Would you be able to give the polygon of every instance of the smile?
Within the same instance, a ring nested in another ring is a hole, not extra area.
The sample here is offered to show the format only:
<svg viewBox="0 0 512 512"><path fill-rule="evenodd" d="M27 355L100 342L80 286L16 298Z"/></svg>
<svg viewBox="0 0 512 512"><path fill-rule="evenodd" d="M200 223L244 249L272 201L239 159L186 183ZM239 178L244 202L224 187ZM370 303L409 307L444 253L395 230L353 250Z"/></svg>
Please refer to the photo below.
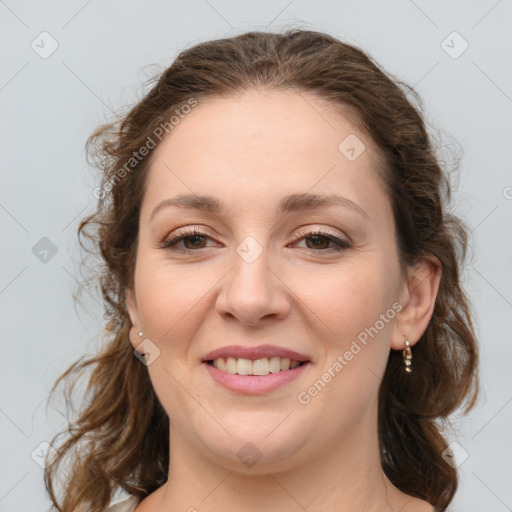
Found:
<svg viewBox="0 0 512 512"><path fill-rule="evenodd" d="M216 383L232 391L244 394L262 394L270 392L290 382L298 377L312 365L309 361L300 361L276 357L253 360L242 358L235 358L229 357L206 361L203 365Z"/></svg>
<svg viewBox="0 0 512 512"><path fill-rule="evenodd" d="M269 358L266 357L253 360L246 358L236 358L232 357L224 358L221 357L214 360L207 361L208 363L218 369L231 374L264 376L273 373L277 373L281 371L285 371L292 370L308 361L300 361L276 356Z"/></svg>

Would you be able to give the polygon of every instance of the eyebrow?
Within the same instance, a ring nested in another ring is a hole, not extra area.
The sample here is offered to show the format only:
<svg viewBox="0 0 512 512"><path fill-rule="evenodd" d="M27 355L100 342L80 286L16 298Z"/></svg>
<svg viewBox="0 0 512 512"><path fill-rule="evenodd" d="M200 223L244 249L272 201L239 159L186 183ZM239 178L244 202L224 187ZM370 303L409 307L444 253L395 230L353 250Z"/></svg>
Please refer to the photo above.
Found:
<svg viewBox="0 0 512 512"><path fill-rule="evenodd" d="M361 206L347 198L335 194L325 195L306 193L295 193L282 198L279 203L276 210L276 214L284 214L299 211L316 209L323 206L340 205L351 209L367 219L370 219L369 215ZM220 214L223 210L222 204L217 198L207 195L184 194L172 198L166 199L161 202L155 207L150 216L150 221L163 208L171 206L209 212L216 214Z"/></svg>

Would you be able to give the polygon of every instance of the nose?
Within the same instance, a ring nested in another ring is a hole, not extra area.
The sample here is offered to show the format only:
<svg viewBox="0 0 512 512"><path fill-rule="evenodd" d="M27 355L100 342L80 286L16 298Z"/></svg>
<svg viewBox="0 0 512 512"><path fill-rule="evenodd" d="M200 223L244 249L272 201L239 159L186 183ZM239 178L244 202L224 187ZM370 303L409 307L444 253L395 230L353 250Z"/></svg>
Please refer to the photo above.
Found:
<svg viewBox="0 0 512 512"><path fill-rule="evenodd" d="M252 327L256 326L267 320L282 320L288 315L290 310L289 291L276 268L272 268L272 263L269 257L269 251L266 247L256 258L246 258L243 252L235 252L233 256L234 261L232 269L226 274L223 284L216 301L216 312L227 319L236 319L242 324Z"/></svg>

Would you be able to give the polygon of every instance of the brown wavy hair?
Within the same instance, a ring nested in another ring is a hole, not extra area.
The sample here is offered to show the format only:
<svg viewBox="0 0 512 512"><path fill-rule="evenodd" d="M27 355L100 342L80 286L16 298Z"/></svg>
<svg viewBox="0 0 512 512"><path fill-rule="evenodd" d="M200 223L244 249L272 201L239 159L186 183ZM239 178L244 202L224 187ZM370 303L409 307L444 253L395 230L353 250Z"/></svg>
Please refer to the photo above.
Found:
<svg viewBox="0 0 512 512"><path fill-rule="evenodd" d="M87 141L88 160L102 172L96 211L82 220L78 229L80 245L89 253L100 253L103 265L95 270L104 303L106 321L102 348L93 357L83 356L63 373L52 388L51 397L59 383L67 382L66 401L69 408L75 383L87 374L87 389L80 409L68 428L51 440L58 453L45 469L45 484L52 502L61 512L102 512L119 489L142 499L166 482L169 468L169 420L152 387L146 367L135 357L129 339L130 321L125 303L127 287L132 287L138 236L138 222L145 182L154 148L143 159L130 160L174 111L193 101L213 96L225 97L256 88L313 93L347 116L373 140L381 155L381 168L395 219L400 265L412 265L428 252L436 256L442 265L441 282L430 324L414 348L414 373L404 373L401 351L391 351L379 393L378 428L382 469L391 482L404 493L427 501L442 511L452 500L458 485L457 469L448 464L441 455L448 445L441 431L451 424L447 417L463 405L465 414L475 405L478 394L478 349L473 324L471 306L461 284L461 270L466 256L469 230L458 217L448 212L451 199L449 174L427 131L419 96L414 89L381 69L364 51L324 33L293 28L283 33L250 32L233 37L200 43L180 53L172 65L149 83L151 89L127 113L98 128ZM61 498L57 499L56 484L65 460L68 464ZM57 447L60 436L67 438Z"/></svg>

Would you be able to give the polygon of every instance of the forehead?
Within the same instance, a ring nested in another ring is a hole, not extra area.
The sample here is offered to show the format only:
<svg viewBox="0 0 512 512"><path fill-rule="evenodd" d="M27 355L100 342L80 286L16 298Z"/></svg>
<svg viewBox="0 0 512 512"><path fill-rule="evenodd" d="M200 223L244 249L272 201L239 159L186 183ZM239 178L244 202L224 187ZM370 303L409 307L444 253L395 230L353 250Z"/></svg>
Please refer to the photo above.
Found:
<svg viewBox="0 0 512 512"><path fill-rule="evenodd" d="M267 197L270 191L280 197L290 191L302 193L312 191L317 193L346 192L355 199L371 201L371 189L381 188L375 168L379 165L379 157L370 138L362 133L349 117L336 112L326 101L310 93L290 91L259 91L253 90L235 96L199 98L197 106L181 119L153 153L146 191L155 200L171 192L182 193L215 193L236 199L242 188L251 192L253 196Z"/></svg>
<svg viewBox="0 0 512 512"><path fill-rule="evenodd" d="M355 122L357 117L352 106L338 106L337 110L323 98L309 92L288 90L251 90L235 95L200 98L195 106L188 114L180 116L172 130L155 151L153 159L157 159L163 151L170 152L180 145L180 153L188 155L193 152L196 159L206 152L214 153L231 149L243 149L249 154L263 150L270 155L289 154L306 155L321 149L327 158L339 155L339 144L352 134L365 143L365 159L377 164L378 156L369 137L361 133ZM192 146L184 145L185 142L193 142ZM339 113L340 108L344 114Z"/></svg>

